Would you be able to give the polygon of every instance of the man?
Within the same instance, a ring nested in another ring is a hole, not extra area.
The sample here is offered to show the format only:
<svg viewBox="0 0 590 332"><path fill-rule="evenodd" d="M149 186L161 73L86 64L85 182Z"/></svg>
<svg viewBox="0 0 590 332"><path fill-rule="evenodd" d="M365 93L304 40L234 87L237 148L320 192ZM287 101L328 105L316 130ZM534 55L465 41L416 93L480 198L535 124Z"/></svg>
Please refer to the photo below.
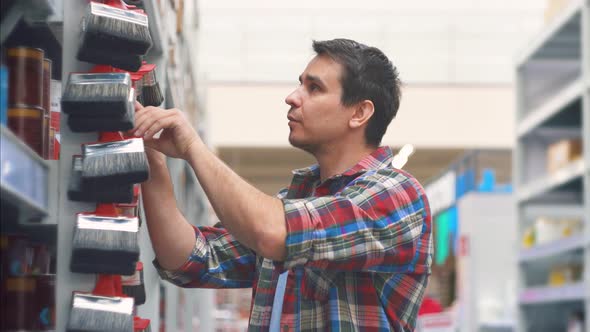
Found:
<svg viewBox="0 0 590 332"><path fill-rule="evenodd" d="M287 114L291 144L312 154L317 160L317 165L295 171L292 183L275 197L264 194L243 180L210 152L180 111L137 106L135 134L145 137L152 177L142 185L147 224L156 255L155 264L163 278L183 287L205 287L212 288L253 287L253 296L249 326L250 331L413 331L430 270L432 249L430 209L423 188L412 176L391 166L392 152L388 147L379 147L383 134L399 108L400 84L396 69L380 50L349 40L338 39L312 43L316 54L299 78L301 84L285 99L290 108ZM161 153L174 158L183 158L189 162L221 222L221 227L192 227L177 209L164 157ZM152 136L163 129L161 136L157 139Z"/></svg>

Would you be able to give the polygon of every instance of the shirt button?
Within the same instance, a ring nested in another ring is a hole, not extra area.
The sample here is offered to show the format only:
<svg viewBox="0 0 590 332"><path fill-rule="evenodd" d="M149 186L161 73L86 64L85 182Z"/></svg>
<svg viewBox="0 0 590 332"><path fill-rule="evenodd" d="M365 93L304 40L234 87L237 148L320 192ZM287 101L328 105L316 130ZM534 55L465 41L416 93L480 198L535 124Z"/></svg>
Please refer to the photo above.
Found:
<svg viewBox="0 0 590 332"><path fill-rule="evenodd" d="M285 324L283 327L283 331L286 332L289 330L289 326Z"/></svg>

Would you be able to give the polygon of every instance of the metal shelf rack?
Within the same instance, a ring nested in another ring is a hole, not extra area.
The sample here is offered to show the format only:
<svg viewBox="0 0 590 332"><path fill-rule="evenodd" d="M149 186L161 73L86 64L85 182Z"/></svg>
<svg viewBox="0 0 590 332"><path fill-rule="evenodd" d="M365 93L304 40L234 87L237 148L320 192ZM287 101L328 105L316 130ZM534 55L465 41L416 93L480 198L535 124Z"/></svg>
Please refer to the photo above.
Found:
<svg viewBox="0 0 590 332"><path fill-rule="evenodd" d="M2 179L0 185L2 204L13 206L17 217L9 221L2 220L3 231L8 230L27 234L33 239L51 243L55 250L57 279L55 295L56 331L64 331L70 312L72 291L92 291L96 275L71 273L69 267L71 252L71 244L76 213L94 210L95 204L68 201L67 194L72 155L80 153L80 143L96 141L96 134L81 134L69 132L66 115L61 116L61 160L43 160L5 128L0 126L2 149L2 167L5 172L4 158L8 163L15 162L14 156L6 153L5 144L17 152L22 159L40 169L42 179L29 190L23 190ZM162 90L167 91L174 85L184 87L183 93L190 93L198 96L203 87L190 66L195 55L184 51L194 48L191 42L195 41L196 27L191 21L195 19L182 10L182 0L169 1L143 0L149 18L150 30L154 44L145 59L158 66L156 74ZM78 72L90 69L91 65L77 60L75 56L78 46L81 19L86 10L87 1L71 0L20 0L14 2L3 15L0 32L0 46L11 38L11 33L23 20L31 25L40 26L53 36L49 46L59 54L59 61L53 61L64 84L70 72ZM144 305L137 307L139 316L151 319L151 328L156 331L163 327L166 331L193 330L192 324L196 317L203 329L214 330L211 311L214 307L214 297L207 291L182 289L162 282L151 263L155 256L152 249L147 230L141 229L140 234L141 259L144 263L144 280L147 300ZM194 175L190 176L183 161L169 160L171 175L176 188L182 186L185 190L177 192L179 201L187 202L183 211L188 220L196 224L208 223L209 210L203 193ZM190 77L190 82L175 82L171 74L174 70ZM195 112L180 101L165 100L165 105ZM171 49L184 56L182 63L171 58ZM32 174L21 171L17 182ZM204 107L198 107L199 118L204 117ZM160 302L162 293L166 301ZM179 298L184 298L179 307Z"/></svg>
<svg viewBox="0 0 590 332"><path fill-rule="evenodd" d="M523 235L524 229L532 224L537 217L562 218L582 218L583 233L526 249L518 248L519 293L518 332L565 330L568 316L572 311L584 311L586 319L586 330L590 331L590 250L590 0L572 0L566 8L532 40L518 57L516 63L517 94L516 145L513 161L519 236ZM553 173L548 172L546 165L548 146L561 139L581 139L583 147L582 157ZM582 279L565 285L551 287L545 285L538 273L548 273L548 266L556 261L576 261L583 266Z"/></svg>

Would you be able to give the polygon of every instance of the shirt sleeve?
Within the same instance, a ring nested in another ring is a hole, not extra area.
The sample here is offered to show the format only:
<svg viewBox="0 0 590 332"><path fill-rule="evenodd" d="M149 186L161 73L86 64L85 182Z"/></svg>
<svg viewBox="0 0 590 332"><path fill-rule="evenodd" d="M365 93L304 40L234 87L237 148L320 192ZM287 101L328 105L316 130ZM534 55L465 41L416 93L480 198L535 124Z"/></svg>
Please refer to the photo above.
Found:
<svg viewBox="0 0 590 332"><path fill-rule="evenodd" d="M384 169L361 175L337 195L296 199L282 199L285 210L287 230L285 268L291 268L302 265L306 267L347 271L401 272L428 272L432 257L431 216L424 190L414 178L392 169Z"/></svg>
<svg viewBox="0 0 590 332"><path fill-rule="evenodd" d="M164 270L155 259L154 265L163 279L181 287L218 288L247 288L252 287L255 272L256 256L254 252L240 243L222 227L193 227L196 234L196 243L188 259L181 267L175 270Z"/></svg>

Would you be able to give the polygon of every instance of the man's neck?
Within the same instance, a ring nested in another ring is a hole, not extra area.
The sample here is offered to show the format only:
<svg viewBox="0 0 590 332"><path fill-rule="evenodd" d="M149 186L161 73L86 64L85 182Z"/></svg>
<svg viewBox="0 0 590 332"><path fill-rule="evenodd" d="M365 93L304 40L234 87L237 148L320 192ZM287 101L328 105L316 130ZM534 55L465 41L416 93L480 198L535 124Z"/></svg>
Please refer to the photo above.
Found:
<svg viewBox="0 0 590 332"><path fill-rule="evenodd" d="M352 144L350 145L342 145L326 147L315 154L320 170L320 177L322 182L336 175L344 172L354 166L363 159L375 151L378 148L362 145L356 145Z"/></svg>

